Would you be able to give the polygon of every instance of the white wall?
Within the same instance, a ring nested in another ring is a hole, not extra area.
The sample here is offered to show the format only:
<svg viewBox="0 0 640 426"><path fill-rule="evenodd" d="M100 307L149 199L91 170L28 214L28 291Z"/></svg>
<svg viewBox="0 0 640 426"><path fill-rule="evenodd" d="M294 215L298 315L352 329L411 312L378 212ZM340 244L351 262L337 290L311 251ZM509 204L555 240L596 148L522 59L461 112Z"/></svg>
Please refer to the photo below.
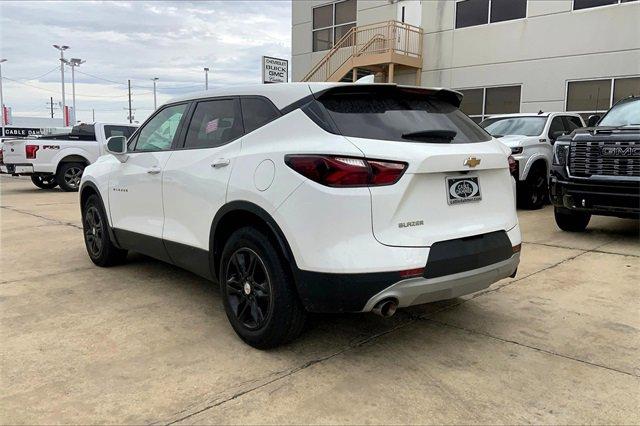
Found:
<svg viewBox="0 0 640 426"><path fill-rule="evenodd" d="M640 2L636 2L572 11L572 0L528 0L527 18L466 28L455 29L455 1L422 1L422 27L425 32L423 58L422 85L439 87L466 88L522 84L521 110L525 112L543 110L564 110L566 83L569 80L640 75ZM318 60L324 56L323 52L311 53L311 6L328 3L324 1L295 1L293 3L293 21L292 64L294 81L300 80ZM358 0L358 25L395 19L397 5L378 0ZM401 74L397 80L405 80Z"/></svg>

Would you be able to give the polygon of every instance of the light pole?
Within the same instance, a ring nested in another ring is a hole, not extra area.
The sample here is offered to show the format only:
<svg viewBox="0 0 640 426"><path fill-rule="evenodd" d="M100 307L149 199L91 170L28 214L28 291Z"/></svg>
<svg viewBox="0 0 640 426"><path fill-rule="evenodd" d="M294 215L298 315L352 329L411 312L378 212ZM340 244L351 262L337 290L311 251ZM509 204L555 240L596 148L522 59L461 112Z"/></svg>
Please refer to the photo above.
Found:
<svg viewBox="0 0 640 426"><path fill-rule="evenodd" d="M73 58L68 61L64 61L71 67L72 75L72 96L73 108L74 122L73 124L75 125L76 110L75 87L75 67L79 66L87 61L83 60L82 60L78 58Z"/></svg>
<svg viewBox="0 0 640 426"><path fill-rule="evenodd" d="M58 45L53 45L54 48L60 51L60 63L61 75L62 97L63 124L66 126L67 125L65 115L65 89L64 68L65 61L64 58L64 51L70 48L69 46L63 45L62 46Z"/></svg>
<svg viewBox="0 0 640 426"><path fill-rule="evenodd" d="M2 125L2 129L1 134L3 138L5 134L5 114L3 98L2 83L2 74L1 69L2 63L6 62L8 60L6 59L0 58L0 114L1 112L0 119L0 124Z"/></svg>
<svg viewBox="0 0 640 426"><path fill-rule="evenodd" d="M154 106L154 112L157 108L157 104L156 91L156 83L159 79L158 77L154 77L153 79L152 77L153 84L153 88Z"/></svg>
<svg viewBox="0 0 640 426"><path fill-rule="evenodd" d="M205 75L205 90L208 90L208 73L210 69L208 67L204 67Z"/></svg>

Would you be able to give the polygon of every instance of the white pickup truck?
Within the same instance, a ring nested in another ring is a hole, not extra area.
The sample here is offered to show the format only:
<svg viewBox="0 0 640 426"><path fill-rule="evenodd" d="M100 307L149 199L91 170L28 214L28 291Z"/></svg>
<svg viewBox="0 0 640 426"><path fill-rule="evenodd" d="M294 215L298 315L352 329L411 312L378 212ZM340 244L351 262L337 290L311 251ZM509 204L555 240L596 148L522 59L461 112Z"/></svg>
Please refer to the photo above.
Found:
<svg viewBox="0 0 640 426"><path fill-rule="evenodd" d="M130 137L138 126L129 124L99 123L92 124L80 124L73 127L70 133L37 138L12 139L4 140L0 158L0 173L15 175L26 175L31 177L33 183L38 187L44 189L51 189L58 185L65 191L77 191L84 168L96 161L98 157L104 154L106 141L110 136L121 136Z"/></svg>
<svg viewBox="0 0 640 426"><path fill-rule="evenodd" d="M584 127L584 122L579 114L566 112L543 112L536 113L524 113L497 115L488 118L481 122L480 126L511 149L512 155L516 163L513 173L517 183L517 195L519 207L530 209L540 209L548 198L548 182L553 153L553 145L559 136L570 133L577 128Z"/></svg>

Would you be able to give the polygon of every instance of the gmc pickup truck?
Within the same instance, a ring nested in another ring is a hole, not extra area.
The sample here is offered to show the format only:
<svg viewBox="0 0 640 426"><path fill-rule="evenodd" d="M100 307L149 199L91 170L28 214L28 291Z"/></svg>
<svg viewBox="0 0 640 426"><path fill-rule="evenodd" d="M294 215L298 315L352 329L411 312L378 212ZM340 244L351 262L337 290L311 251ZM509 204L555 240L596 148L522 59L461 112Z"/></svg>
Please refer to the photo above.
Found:
<svg viewBox="0 0 640 426"><path fill-rule="evenodd" d="M128 124L94 123L92 124L80 124L73 127L70 133L43 137L4 140L0 162L0 173L17 176L22 175L30 176L33 183L38 187L44 189L50 189L59 185L63 191L77 191L84 168L96 161L98 157L106 153L105 148L106 140L112 136L122 136L129 137L138 126Z"/></svg>
<svg viewBox="0 0 640 426"><path fill-rule="evenodd" d="M632 96L619 101L599 120L595 115L589 118L589 127L573 131L570 135L558 137L554 146L554 155L550 181L550 197L555 209L555 219L559 228L565 231L580 232L585 230L592 215L616 216L626 218L640 218L640 98Z"/></svg>

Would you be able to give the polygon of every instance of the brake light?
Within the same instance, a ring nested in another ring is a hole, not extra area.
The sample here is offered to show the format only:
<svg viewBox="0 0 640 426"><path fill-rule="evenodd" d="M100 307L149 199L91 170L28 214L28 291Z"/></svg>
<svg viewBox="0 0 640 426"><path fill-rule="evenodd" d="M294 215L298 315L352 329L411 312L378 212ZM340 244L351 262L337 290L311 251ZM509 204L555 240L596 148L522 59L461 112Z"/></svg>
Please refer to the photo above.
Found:
<svg viewBox="0 0 640 426"><path fill-rule="evenodd" d="M326 186L335 187L358 187L391 185L397 182L407 168L407 163L381 160L371 160L360 158L322 155L287 155L284 162L291 168L309 179Z"/></svg>
<svg viewBox="0 0 640 426"><path fill-rule="evenodd" d="M27 145L25 146L26 158L29 159L34 159L36 158L36 154L39 148L39 146L37 145Z"/></svg>
<svg viewBox="0 0 640 426"><path fill-rule="evenodd" d="M511 174L514 175L515 175L518 170L518 164L514 157L513 156L509 156L508 159L509 169Z"/></svg>

